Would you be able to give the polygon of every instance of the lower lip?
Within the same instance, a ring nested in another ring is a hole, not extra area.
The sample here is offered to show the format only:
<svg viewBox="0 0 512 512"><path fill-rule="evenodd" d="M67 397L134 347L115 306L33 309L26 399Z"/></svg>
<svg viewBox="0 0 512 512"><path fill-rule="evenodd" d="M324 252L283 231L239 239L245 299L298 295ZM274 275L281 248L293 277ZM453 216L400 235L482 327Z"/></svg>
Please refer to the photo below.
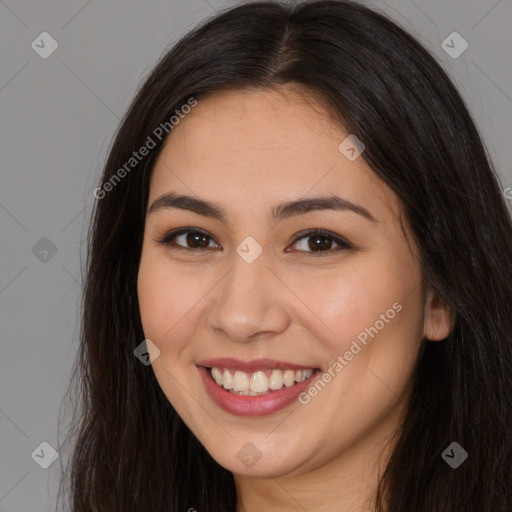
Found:
<svg viewBox="0 0 512 512"><path fill-rule="evenodd" d="M206 390L214 402L220 407L229 413L241 416L263 416L272 414L285 408L296 400L303 391L310 386L313 380L320 374L320 370L315 370L311 377L301 382L289 387L284 387L277 391L271 392L265 395L255 396L244 396L229 392L217 384L211 377L210 370L204 367L197 366L199 372L203 380Z"/></svg>

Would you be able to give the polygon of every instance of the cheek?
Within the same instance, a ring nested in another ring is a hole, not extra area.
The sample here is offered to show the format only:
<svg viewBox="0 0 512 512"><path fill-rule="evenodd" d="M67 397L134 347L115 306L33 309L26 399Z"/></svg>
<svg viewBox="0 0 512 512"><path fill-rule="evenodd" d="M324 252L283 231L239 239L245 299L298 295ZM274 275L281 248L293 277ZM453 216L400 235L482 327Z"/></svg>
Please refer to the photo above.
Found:
<svg viewBox="0 0 512 512"><path fill-rule="evenodd" d="M407 330L411 327L418 328L422 321L419 294L420 275L415 266L409 261L393 261L385 255L380 256L370 255L365 259L358 256L351 264L330 273L329 278L322 277L305 281L298 279L292 285L304 301L329 330L321 329L329 335L318 336L329 346L329 353L338 355L349 349L353 340L359 338L364 342L365 338L372 339L369 332L376 334L375 329L380 332L393 331L398 327L404 327L400 317L408 316L409 320Z"/></svg>
<svg viewBox="0 0 512 512"><path fill-rule="evenodd" d="M420 288L407 279L397 283L393 277L397 275L387 267L386 278L380 279L371 271L365 277L355 275L349 279L340 279L336 291L327 296L322 310L324 320L336 333L321 338L323 345L331 355L324 371L325 392L323 386L311 386L302 399L305 404L310 403L312 408L320 413L317 420L326 431L326 437L332 440L331 446L340 446L353 441L388 417L407 390L419 351L422 329L422 298ZM343 438L339 436L340 424L344 430Z"/></svg>
<svg viewBox="0 0 512 512"><path fill-rule="evenodd" d="M140 314L145 336L155 342L161 350L174 350L179 348L180 342L185 332L190 332L189 322L194 312L194 307L207 290L207 283L202 284L190 276L182 272L178 272L167 262L162 261L158 256L153 256L149 250L142 255L138 276L138 295Z"/></svg>
<svg viewBox="0 0 512 512"><path fill-rule="evenodd" d="M324 376L329 380L332 392L324 394L318 403L329 408L329 400L342 401L346 409L335 414L342 423L354 414L371 421L393 405L407 386L417 358L423 327L423 306L421 288L421 274L412 260L382 255L367 262L360 259L360 265L351 265L331 279L327 287L322 279L312 288L309 296L315 312L330 329L328 335L317 332L323 348L329 354L325 361L326 370L330 375Z"/></svg>
<svg viewBox="0 0 512 512"><path fill-rule="evenodd" d="M187 394L183 393L183 383L188 380L185 363L190 364L188 337L191 330L191 322L194 322L194 307L201 298L201 292L198 288L199 283L192 285L190 276L177 271L162 257L143 250L141 261L139 268L137 285L140 314L145 337L157 345L160 353L151 366L159 385L169 401L187 423L191 421L190 403L187 405Z"/></svg>

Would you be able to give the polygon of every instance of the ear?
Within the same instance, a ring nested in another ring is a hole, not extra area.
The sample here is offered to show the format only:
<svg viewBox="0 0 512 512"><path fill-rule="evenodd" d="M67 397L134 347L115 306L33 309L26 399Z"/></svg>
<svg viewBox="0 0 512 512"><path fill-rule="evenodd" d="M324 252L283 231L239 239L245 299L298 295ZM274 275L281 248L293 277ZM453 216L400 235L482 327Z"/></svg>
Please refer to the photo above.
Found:
<svg viewBox="0 0 512 512"><path fill-rule="evenodd" d="M426 293L424 317L424 324L423 337L431 341L440 341L446 338L450 333L453 327L453 323L454 317L453 312L449 306L428 286Z"/></svg>

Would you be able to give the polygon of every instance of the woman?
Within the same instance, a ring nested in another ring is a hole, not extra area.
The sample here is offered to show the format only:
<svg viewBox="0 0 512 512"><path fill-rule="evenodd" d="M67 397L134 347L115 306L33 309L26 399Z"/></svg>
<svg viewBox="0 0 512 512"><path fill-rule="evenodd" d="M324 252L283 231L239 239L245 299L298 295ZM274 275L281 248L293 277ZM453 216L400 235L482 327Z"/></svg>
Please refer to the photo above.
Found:
<svg viewBox="0 0 512 512"><path fill-rule="evenodd" d="M97 202L90 235L81 348L76 368L83 409L75 418L76 443L69 474L72 510L355 511L510 511L511 410L512 226L496 176L474 124L459 94L433 57L410 36L382 15L350 1L321 1L286 6L275 3L253 3L226 10L185 36L159 63L141 87L119 129L95 195Z"/></svg>

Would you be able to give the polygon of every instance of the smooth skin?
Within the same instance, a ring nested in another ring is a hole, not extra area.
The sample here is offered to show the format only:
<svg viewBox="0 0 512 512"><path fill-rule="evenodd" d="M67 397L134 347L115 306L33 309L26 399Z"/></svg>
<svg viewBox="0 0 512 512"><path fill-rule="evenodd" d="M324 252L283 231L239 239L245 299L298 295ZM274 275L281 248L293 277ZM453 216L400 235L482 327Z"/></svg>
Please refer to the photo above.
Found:
<svg viewBox="0 0 512 512"><path fill-rule="evenodd" d="M237 511L370 511L379 475L392 448L392 437L402 420L422 339L442 341L451 329L451 311L423 282L412 234L406 240L402 227L407 230L396 195L374 173L361 156L351 162L337 147L350 134L331 120L314 94L296 86L277 89L227 90L200 99L197 106L172 130L154 166L150 184L149 207L161 196L172 192L206 200L224 209L225 221L181 208L159 208L147 214L138 280L140 311L145 335L161 350L152 364L157 380L173 407L217 462L234 473L238 496ZM219 408L207 394L195 362L220 356L248 360L268 358L328 371L362 331L373 325L396 302L403 307L325 387L305 405L297 401L278 413L256 418L233 415ZM348 209L308 211L274 222L270 213L279 204L302 199L336 195L368 211L375 220ZM315 236L293 241L298 232L312 228L327 230L349 242L351 248L343 248L330 238L321 238L321 251L312 249ZM247 263L235 250L250 235L264 251L253 263ZM174 237L167 245L159 242L172 230L186 226L208 233L196 243L185 235ZM236 453L249 442L262 454L256 465L248 468Z"/></svg>

